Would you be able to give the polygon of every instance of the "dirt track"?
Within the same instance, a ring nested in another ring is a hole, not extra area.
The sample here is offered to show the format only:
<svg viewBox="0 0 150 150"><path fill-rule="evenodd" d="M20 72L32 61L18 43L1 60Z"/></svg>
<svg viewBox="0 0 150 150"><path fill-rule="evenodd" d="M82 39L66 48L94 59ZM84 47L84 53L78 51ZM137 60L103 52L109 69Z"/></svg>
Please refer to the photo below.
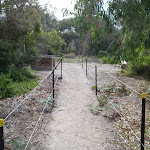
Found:
<svg viewBox="0 0 150 150"><path fill-rule="evenodd" d="M57 101L57 105L54 109L51 115L52 115L51 119L46 126L43 137L39 136L40 140L40 145L39 149L50 150L105 150L103 149L109 150L113 150L122 149L117 147L114 143L116 139L115 138L115 130L113 127L112 123L107 121L102 115L93 115L90 110L90 104L97 106L97 99L94 92L90 88L94 85L88 79L85 75L85 70L83 70L80 64L66 63L63 66L63 79L59 85Z"/></svg>

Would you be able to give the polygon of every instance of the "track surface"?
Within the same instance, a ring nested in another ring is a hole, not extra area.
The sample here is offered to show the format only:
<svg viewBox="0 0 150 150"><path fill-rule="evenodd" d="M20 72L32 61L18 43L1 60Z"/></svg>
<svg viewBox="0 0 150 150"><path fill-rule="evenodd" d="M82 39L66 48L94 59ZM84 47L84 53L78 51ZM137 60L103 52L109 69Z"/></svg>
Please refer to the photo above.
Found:
<svg viewBox="0 0 150 150"><path fill-rule="evenodd" d="M118 149L114 143L115 137L115 132L112 124L106 120L102 115L93 115L89 108L90 104L97 105L97 100L95 94L91 89L91 83L85 75L85 70L82 69L81 65L77 64L69 63L64 63L63 66L63 79L59 85L58 94L56 101L57 105L54 109L51 115L53 119L50 120L45 129L45 137L41 141L42 147L46 150L116 150Z"/></svg>

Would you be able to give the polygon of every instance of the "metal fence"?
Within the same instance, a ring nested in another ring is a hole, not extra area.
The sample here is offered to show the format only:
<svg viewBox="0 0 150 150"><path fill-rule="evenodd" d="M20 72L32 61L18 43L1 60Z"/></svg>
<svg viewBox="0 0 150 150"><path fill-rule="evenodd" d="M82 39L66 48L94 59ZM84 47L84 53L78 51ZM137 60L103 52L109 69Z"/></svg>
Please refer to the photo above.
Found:
<svg viewBox="0 0 150 150"><path fill-rule="evenodd" d="M24 150L26 150L27 149L32 138L37 128L43 114L49 101L51 101L53 107L55 95L55 87L59 79L62 79L62 58L61 58L54 68L52 70L48 76L47 76L42 80L40 82L24 99L19 103L17 105L4 119L0 119L0 150L4 150L5 145L4 147L5 140L4 135L5 135L4 126L7 121L12 114L15 113L16 110L34 93L32 92L35 92L39 86L41 86L43 82L45 82L46 79L51 77L52 75L52 85L53 87L51 92L50 93L49 97L48 97L46 102L43 108L41 113L40 114L39 119L38 119L34 128L29 138ZM55 78L55 71L60 63L61 67L60 77ZM53 95L53 98L50 97Z"/></svg>
<svg viewBox="0 0 150 150"><path fill-rule="evenodd" d="M141 94L137 91L131 87L127 85L127 84L120 80L116 77L107 72L103 71L98 65L97 63L96 65L95 62L91 61L91 59L87 57L83 58L82 56L81 60L82 68L86 70L85 71L85 73L88 78L88 70L90 73L90 67L88 67L88 64L92 64L94 65L95 63L95 76L94 74L95 78L95 93L98 99L98 74L97 70L99 69L110 77L113 79L111 80L116 80L124 85L132 91L136 93L140 96L141 96L142 107L141 118L141 138L138 137L129 124L125 119L123 114L118 110L109 97L101 88L101 90L105 95L105 96L112 106L115 111L117 112L120 117L124 122L130 130L141 145L141 150L147 150L146 146L145 145L145 112L146 104L146 100L150 101L150 99L146 97L146 93L143 93ZM104 76L103 78L105 78ZM84 67L85 65L85 68Z"/></svg>

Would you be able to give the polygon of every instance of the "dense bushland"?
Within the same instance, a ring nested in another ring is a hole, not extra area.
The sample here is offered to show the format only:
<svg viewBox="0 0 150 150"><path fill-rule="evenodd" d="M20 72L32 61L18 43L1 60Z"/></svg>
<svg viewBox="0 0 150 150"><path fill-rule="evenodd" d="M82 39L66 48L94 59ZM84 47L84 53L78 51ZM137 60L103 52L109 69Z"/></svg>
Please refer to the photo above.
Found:
<svg viewBox="0 0 150 150"><path fill-rule="evenodd" d="M0 98L8 97L30 91L37 83L37 79L33 76L30 70L25 67L32 64L41 55L53 54L57 54L61 52L61 48L65 42L61 38L58 33L57 26L58 21L52 12L48 11L47 7L41 7L38 2L38 0L33 0L29 1L23 0L21 1L2 1L0 5L0 46Z"/></svg>
<svg viewBox="0 0 150 150"><path fill-rule="evenodd" d="M32 70L29 69L25 67L17 67L9 66L5 71L5 75L4 73L0 73L0 98L10 97L14 95L20 95L30 91L33 88L37 85L38 81L34 75L32 75Z"/></svg>
<svg viewBox="0 0 150 150"><path fill-rule="evenodd" d="M104 5L105 1L101 0L97 1L89 0L77 0L75 7L75 13L74 11L78 31L81 37L82 45L82 53L85 55L92 55L99 56L104 63L117 63L122 61L120 60L126 60L129 65L131 73L135 75L141 75L145 77L150 78L149 73L150 59L150 4L148 0L141 0L143 1L135 0L126 1L122 0L118 1L119 0L113 0L108 2L108 10L104 9Z"/></svg>
<svg viewBox="0 0 150 150"><path fill-rule="evenodd" d="M39 6L38 0L31 0L29 1L24 0L20 1L1 1L0 22L0 75L4 77L11 84L13 82L20 82L25 81L26 75L21 76L22 72L21 68L29 65L37 59L41 55L55 55L62 56L69 53L75 53L76 55L93 56L99 57L102 63L119 63L123 60L127 61L129 65L127 72L127 74L135 76L135 75L139 75L150 79L149 71L150 61L150 6L148 0L141 0L143 1L133 0L128 1L120 0L121 1L115 0L109 1L108 6L108 10L104 9L104 1L102 0L97 1L89 0L78 0L75 4L74 9L75 11L70 14L74 14L74 18L64 19L59 22L51 11L47 9L47 6L43 7ZM18 70L18 74L13 73L14 69ZM67 14L68 10L64 9L64 14Z"/></svg>

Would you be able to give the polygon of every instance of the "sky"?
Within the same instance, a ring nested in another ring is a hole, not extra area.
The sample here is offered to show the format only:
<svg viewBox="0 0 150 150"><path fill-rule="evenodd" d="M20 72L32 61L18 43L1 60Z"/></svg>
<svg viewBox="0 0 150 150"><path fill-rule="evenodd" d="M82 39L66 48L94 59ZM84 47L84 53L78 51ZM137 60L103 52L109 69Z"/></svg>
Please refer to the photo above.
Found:
<svg viewBox="0 0 150 150"><path fill-rule="evenodd" d="M70 12L74 10L74 5L76 1L77 0L39 0L40 4L43 5L47 3L51 4L53 8L48 8L51 10L49 11L54 10L54 13L58 20L60 20L64 19L63 16L62 12L61 12L63 8L67 8ZM108 6L108 5L107 1L110 1L108 0L104 0L104 5L105 3L104 8L106 11Z"/></svg>
<svg viewBox="0 0 150 150"><path fill-rule="evenodd" d="M63 19L63 15L61 11L62 11L63 8L67 8L69 11L73 11L74 9L75 0L39 0L40 4L43 5L47 3L51 4L52 6L52 8L48 8L54 10L54 13L58 20L62 20Z"/></svg>

